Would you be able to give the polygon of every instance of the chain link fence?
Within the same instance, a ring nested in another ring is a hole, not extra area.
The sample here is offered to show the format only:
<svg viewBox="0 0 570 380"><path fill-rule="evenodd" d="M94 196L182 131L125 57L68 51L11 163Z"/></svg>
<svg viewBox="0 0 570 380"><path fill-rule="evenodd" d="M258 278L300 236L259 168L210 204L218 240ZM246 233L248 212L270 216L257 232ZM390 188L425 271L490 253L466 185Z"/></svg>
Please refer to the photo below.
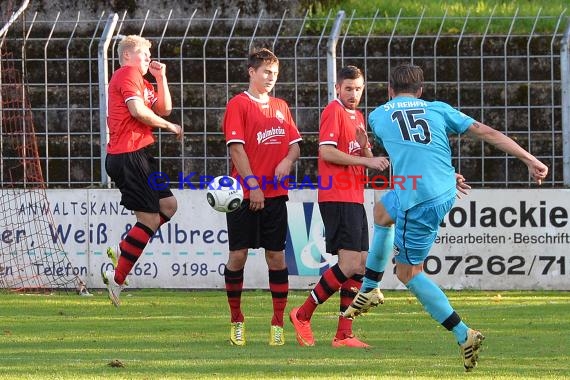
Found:
<svg viewBox="0 0 570 380"><path fill-rule="evenodd" d="M49 188L104 187L108 185L102 166L106 133L104 123L106 78L117 68L116 45L121 35L140 34L153 42L152 57L167 64L167 74L175 108L169 119L185 126L184 142L176 141L170 134L158 132L155 149L163 171L175 177L178 173L216 176L226 173L229 165L221 125L226 101L247 87L246 61L250 49L263 47L272 48L280 59L280 76L273 94L288 101L304 140L301 147L302 156L294 168L297 178L315 178L320 113L330 99L334 68L349 64L360 66L366 74L367 88L360 105L365 115L387 100L387 78L391 67L405 60L423 66L425 74L424 99L443 100L487 124L507 134L550 166L550 174L544 186L563 188L568 182L563 169L570 164L567 151L568 109L568 41L568 19L565 11L559 16L511 17L508 33L494 32L498 18L466 16L434 20L441 25L436 33L422 30L428 18L421 14L416 17L380 17L358 18L352 13L329 14L328 18L295 17L284 11L279 18L262 12L256 18L237 13L233 17L221 16L220 11L205 16L196 11L188 14L154 13L148 11L144 19L128 19L126 15L102 14L96 18L84 18L79 11L75 18L42 18L36 14L24 14L0 38L2 57L0 69L8 64L21 68L30 104L44 178ZM452 137L453 165L476 187L529 187L527 168L517 160L479 142ZM14 160L1 145L2 168ZM375 25L391 25L391 33L375 34ZM518 23L531 24L530 33L516 33ZM480 31L473 33L467 25L478 24ZM4 186L10 179L2 174L0 185ZM416 25L414 33L403 26ZM543 22L553 26L544 32ZM4 112L11 105L3 104Z"/></svg>

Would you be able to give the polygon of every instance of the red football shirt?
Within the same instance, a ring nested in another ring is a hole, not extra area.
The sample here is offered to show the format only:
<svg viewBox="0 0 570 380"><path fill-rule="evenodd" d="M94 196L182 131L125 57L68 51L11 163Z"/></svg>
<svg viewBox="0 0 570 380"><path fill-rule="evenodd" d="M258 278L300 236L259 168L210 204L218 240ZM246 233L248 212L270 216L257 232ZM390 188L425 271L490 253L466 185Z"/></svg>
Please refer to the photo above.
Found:
<svg viewBox="0 0 570 380"><path fill-rule="evenodd" d="M275 173L276 166L287 156L290 145L301 141L301 136L293 120L288 106L284 100L269 96L269 101L264 102L244 92L235 96L228 102L223 121L223 129L228 147L231 143L239 143L244 144L244 149L248 157L253 174L257 179L266 199L288 194L287 186L281 183L276 184ZM244 184L244 179L239 178L244 190L244 198L249 199L249 189ZM231 175L238 179L237 169L232 165Z"/></svg>
<svg viewBox="0 0 570 380"><path fill-rule="evenodd" d="M157 100L153 86L143 78L137 67L123 66L115 71L109 83L108 96L108 110L107 123L109 130L110 137L107 147L107 153L114 154L132 152L140 149L151 144L155 141L151 127L139 121L130 114L127 105L127 101L137 98L143 100L145 105L150 108Z"/></svg>
<svg viewBox="0 0 570 380"><path fill-rule="evenodd" d="M356 128L365 128L363 114L357 110L346 109L339 100L335 99L326 106L322 113L319 134L319 145L334 145L339 151L356 156L361 156L361 148L356 139ZM318 202L339 202L364 203L364 185L362 179L364 175L364 167L358 165L354 166L338 165L324 161L319 154L318 163L318 173L319 179Z"/></svg>

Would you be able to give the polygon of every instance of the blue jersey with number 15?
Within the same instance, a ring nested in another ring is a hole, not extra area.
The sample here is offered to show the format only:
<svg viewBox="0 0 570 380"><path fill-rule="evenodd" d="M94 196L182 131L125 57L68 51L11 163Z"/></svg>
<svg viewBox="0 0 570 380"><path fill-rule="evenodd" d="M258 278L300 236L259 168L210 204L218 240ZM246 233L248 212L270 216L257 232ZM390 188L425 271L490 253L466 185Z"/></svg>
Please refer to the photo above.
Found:
<svg viewBox="0 0 570 380"><path fill-rule="evenodd" d="M385 147L391 162L396 182L394 189L398 195L401 208L407 210L420 203L434 199L452 190L456 186L455 171L451 162L451 151L448 134L462 134L476 121L442 101L429 102L418 98L401 96L393 99L373 111L369 116L369 124L376 139Z"/></svg>

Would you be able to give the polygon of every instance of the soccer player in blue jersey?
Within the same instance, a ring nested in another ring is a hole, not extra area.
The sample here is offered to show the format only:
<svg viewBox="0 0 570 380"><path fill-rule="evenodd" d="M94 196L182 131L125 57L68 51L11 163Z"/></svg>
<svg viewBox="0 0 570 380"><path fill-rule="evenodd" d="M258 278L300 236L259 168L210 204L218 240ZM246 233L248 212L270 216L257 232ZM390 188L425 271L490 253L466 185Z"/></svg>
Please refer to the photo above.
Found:
<svg viewBox="0 0 570 380"><path fill-rule="evenodd" d="M371 250L367 258L365 278L361 289L345 313L344 317L354 317L374 306L369 300L378 286L390 253L393 249L395 257L397 277L414 295L434 320L453 333L459 345L466 372L472 370L477 364L479 350L484 337L480 332L468 327L454 310L445 294L423 271L423 264L437 236L439 225L454 203L457 189L464 193L468 188L462 176L457 177L451 162L451 151L447 134L463 134L480 139L517 158L527 165L531 177L539 184L547 175L548 167L504 134L466 115L443 102L437 101L431 102L420 99L424 80L422 68L409 64L400 64L391 72L389 83L389 95L391 100L377 108L369 116L369 123L376 139L383 144L390 157L394 173L405 178L417 177L416 182L403 184L384 194L374 208L375 227Z"/></svg>

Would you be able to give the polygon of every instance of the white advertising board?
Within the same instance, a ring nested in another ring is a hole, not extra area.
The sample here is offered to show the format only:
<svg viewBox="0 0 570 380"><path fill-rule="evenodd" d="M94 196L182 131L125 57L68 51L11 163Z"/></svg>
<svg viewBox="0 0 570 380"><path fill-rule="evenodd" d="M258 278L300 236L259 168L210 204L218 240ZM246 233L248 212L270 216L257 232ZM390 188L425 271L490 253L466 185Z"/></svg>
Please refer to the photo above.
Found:
<svg viewBox="0 0 570 380"><path fill-rule="evenodd" d="M443 289L551 289L570 290L569 218L570 194L569 190L535 189L517 190L472 190L470 195L458 200L442 224L436 244L426 262L426 270ZM224 288L223 270L227 257L227 236L225 215L212 210L206 202L205 192L200 190L175 190L179 205L178 211L170 223L163 226L153 238L131 273L130 288ZM100 273L111 265L105 254L106 248L118 243L135 221L134 214L120 206L120 194L118 190L96 189L48 190L49 207L55 223L50 236L61 241L73 267L69 269L81 273L89 288L103 288ZM292 289L310 289L318 279L321 273L336 262L336 257L324 252L323 228L316 200L316 192L312 190L296 190L290 192L289 210L289 227L286 254L290 275L290 284ZM245 288L267 288L267 270L262 250L251 250L245 270ZM390 289L404 288L393 275L393 265L388 265L381 288ZM372 190L366 192L366 205L372 238L372 210L374 194ZM21 212L31 212L24 206Z"/></svg>

